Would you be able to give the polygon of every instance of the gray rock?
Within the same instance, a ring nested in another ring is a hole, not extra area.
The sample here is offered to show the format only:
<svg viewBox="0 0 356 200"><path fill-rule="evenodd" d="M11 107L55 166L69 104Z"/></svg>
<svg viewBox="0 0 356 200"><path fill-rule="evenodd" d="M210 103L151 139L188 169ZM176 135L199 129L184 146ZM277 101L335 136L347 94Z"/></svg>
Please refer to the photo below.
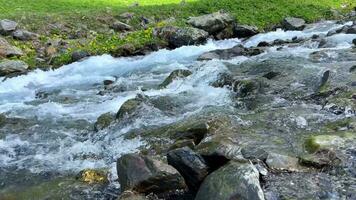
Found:
<svg viewBox="0 0 356 200"><path fill-rule="evenodd" d="M133 114L142 104L143 103L147 100L147 97L142 95L137 95L135 98L127 100L120 108L118 112L117 113L116 118L121 120L122 119L126 116L129 116Z"/></svg>
<svg viewBox="0 0 356 200"><path fill-rule="evenodd" d="M159 193L171 191L179 189L185 189L186 187L184 180L177 170L170 166L160 161L153 159L149 157L136 154L126 154L119 158L117 162L117 169L119 180L121 187L121 191L129 190L133 190L138 192L147 194L151 193Z"/></svg>
<svg viewBox="0 0 356 200"><path fill-rule="evenodd" d="M191 75L193 73L189 70L183 69L178 69L171 72L171 73L159 86L160 88L164 88L174 81L174 80L187 77Z"/></svg>
<svg viewBox="0 0 356 200"><path fill-rule="evenodd" d="M0 34L6 35L16 30L17 26L17 23L13 21L6 19L2 20L0 20Z"/></svg>
<svg viewBox="0 0 356 200"><path fill-rule="evenodd" d="M330 150L318 150L318 151L310 155L307 155L300 158L300 164L309 167L313 167L321 169L325 167L335 166L341 163L341 161L337 156L335 152Z"/></svg>
<svg viewBox="0 0 356 200"><path fill-rule="evenodd" d="M38 35L34 33L30 32L26 30L19 29L19 30L14 31L12 34L13 38L18 40L27 41L35 39L39 36Z"/></svg>
<svg viewBox="0 0 356 200"><path fill-rule="evenodd" d="M304 29L306 25L305 24L305 20L300 18L289 17L285 18L282 22L282 25L285 30L302 30Z"/></svg>
<svg viewBox="0 0 356 200"><path fill-rule="evenodd" d="M198 190L201 183L208 174L209 170L209 169L205 161L201 156L194 152L189 148L187 147L182 147L184 148L177 149L170 151L167 155L168 164L172 165L175 168L180 172L184 178L190 190L194 191Z"/></svg>
<svg viewBox="0 0 356 200"><path fill-rule="evenodd" d="M209 127L207 123L201 122L197 122L197 123L182 130L177 130L171 138L176 140L189 139L193 140L195 145L199 144L204 138L207 135Z"/></svg>
<svg viewBox="0 0 356 200"><path fill-rule="evenodd" d="M25 62L17 60L6 60L0 63L0 76L4 76L13 74L14 73L19 74L26 73L28 68L28 66Z"/></svg>
<svg viewBox="0 0 356 200"><path fill-rule="evenodd" d="M76 62L82 60L82 59L90 56L90 54L88 52L79 50L80 51L74 51L71 56L71 58L72 62Z"/></svg>
<svg viewBox="0 0 356 200"><path fill-rule="evenodd" d="M272 169L282 170L297 171L298 167L298 158L278 154L274 153L269 153L267 158L266 161L267 166Z"/></svg>
<svg viewBox="0 0 356 200"><path fill-rule="evenodd" d="M221 49L215 50L205 53L198 57L198 60L202 61L205 60L219 59L226 60L231 59L238 56L254 56L263 53L263 50L260 48L246 48L241 45L238 45L234 47L229 49Z"/></svg>
<svg viewBox="0 0 356 200"><path fill-rule="evenodd" d="M125 31L130 31L134 29L129 25L125 23L119 21L115 21L110 27L116 31L120 32Z"/></svg>
<svg viewBox="0 0 356 200"><path fill-rule="evenodd" d="M5 57L22 56L23 54L23 53L20 49L9 44L4 38L0 37L0 57Z"/></svg>
<svg viewBox="0 0 356 200"><path fill-rule="evenodd" d="M217 80L211 83L211 86L216 87L223 87L227 86L231 87L234 81L233 76L229 73L222 73L218 74Z"/></svg>
<svg viewBox="0 0 356 200"><path fill-rule="evenodd" d="M175 48L187 45L196 45L205 43L207 39L209 36L207 32L203 30L195 28L189 27L185 27L183 28L171 26L168 26L164 27L155 29L155 35L167 41L171 47Z"/></svg>
<svg viewBox="0 0 356 200"><path fill-rule="evenodd" d="M345 33L348 34L356 34L356 25L355 25L348 27Z"/></svg>
<svg viewBox="0 0 356 200"><path fill-rule="evenodd" d="M94 130L97 131L102 130L108 127L115 119L115 115L114 115L111 113L105 113L98 117L98 118L94 125Z"/></svg>
<svg viewBox="0 0 356 200"><path fill-rule="evenodd" d="M259 173L257 169L250 163L246 163L230 162L225 166L212 173L205 179L200 188L196 196L195 200L230 200L234 199L245 200L264 200L264 195L259 182Z"/></svg>
<svg viewBox="0 0 356 200"><path fill-rule="evenodd" d="M259 33L258 28L254 26L242 25L236 25L234 28L234 35L239 38L245 38L253 36Z"/></svg>
<svg viewBox="0 0 356 200"><path fill-rule="evenodd" d="M188 20L188 24L192 25L194 27L205 30L206 31L210 34L215 35L223 30L235 22L234 18L229 14L221 11L220 12L216 12L211 14L204 15L196 17L192 17Z"/></svg>
<svg viewBox="0 0 356 200"><path fill-rule="evenodd" d="M244 158L251 160L258 160L265 161L267 159L268 155L268 153L264 150L255 146L248 146L241 149L241 152Z"/></svg>
<svg viewBox="0 0 356 200"><path fill-rule="evenodd" d="M356 45L356 38L354 39L353 39L352 43L353 43L355 47Z"/></svg>

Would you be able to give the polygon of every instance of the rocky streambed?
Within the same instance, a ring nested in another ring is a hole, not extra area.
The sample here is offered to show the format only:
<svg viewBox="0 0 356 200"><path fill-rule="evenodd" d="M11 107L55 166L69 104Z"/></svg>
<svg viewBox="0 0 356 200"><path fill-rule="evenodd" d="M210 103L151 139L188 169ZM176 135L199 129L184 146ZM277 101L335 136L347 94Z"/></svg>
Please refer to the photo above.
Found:
<svg viewBox="0 0 356 200"><path fill-rule="evenodd" d="M37 70L21 76L4 78L0 84L0 199L213 199L356 199L355 149L356 117L356 63L355 34L349 31L355 26L354 22L323 21L287 31L279 30L258 34L247 39L211 40L199 46L185 46L172 50L160 50L146 56L125 58L116 58L106 55L93 57L50 71Z"/></svg>

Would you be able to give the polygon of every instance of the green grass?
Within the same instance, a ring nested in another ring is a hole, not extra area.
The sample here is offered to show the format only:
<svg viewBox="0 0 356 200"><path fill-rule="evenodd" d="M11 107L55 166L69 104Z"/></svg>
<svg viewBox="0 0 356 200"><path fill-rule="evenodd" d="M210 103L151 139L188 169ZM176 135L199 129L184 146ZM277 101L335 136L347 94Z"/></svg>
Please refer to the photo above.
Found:
<svg viewBox="0 0 356 200"><path fill-rule="evenodd" d="M301 17L311 22L324 18L328 19L333 17L332 9L338 10L342 12L348 12L356 5L356 1L352 0L185 0L186 4L181 4L181 0L0 0L0 19L6 18L18 21L21 27L28 29L41 34L44 42L49 38L58 38L67 39L70 33L66 32L61 29L48 31L48 25L56 23L64 24L73 31L85 26L87 30L91 30L97 33L96 36L89 38L87 44L80 44L76 41L70 41L72 47L57 59L57 65L68 62L70 52L77 49L84 49L89 51L94 54L109 53L121 45L131 43L138 47L151 42L155 39L152 34L148 33L140 26L140 17L144 16L152 21L150 27L152 28L161 24L163 20L173 17L177 19L172 23L179 26L186 26L186 20L190 17L222 10L228 11L236 17L237 21L244 24L255 25L261 28L269 27L281 21L284 17L289 16ZM136 31L123 38L114 33L109 32L107 24L124 12L131 12L135 14L135 18L130 21L130 25L134 26ZM22 59L28 62L33 66L33 62L35 54L30 43L20 44L22 49L28 52ZM139 6L134 6L134 2L138 2ZM343 9L342 5L348 5Z"/></svg>

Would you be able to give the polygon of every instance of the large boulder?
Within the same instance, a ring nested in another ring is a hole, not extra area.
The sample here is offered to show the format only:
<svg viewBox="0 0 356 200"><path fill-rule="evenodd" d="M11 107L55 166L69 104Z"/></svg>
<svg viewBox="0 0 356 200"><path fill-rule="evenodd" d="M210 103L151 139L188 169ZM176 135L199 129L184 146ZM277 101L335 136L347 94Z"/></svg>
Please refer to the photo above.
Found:
<svg viewBox="0 0 356 200"><path fill-rule="evenodd" d="M234 28L234 35L239 38L245 38L253 36L259 33L258 28L254 26L242 25L236 25Z"/></svg>
<svg viewBox="0 0 356 200"><path fill-rule="evenodd" d="M219 59L226 60L231 59L238 56L254 56L260 54L264 52L261 48L246 48L241 45L238 45L234 47L229 49L220 49L207 52L198 57L198 60L202 61L203 60L208 60Z"/></svg>
<svg viewBox="0 0 356 200"><path fill-rule="evenodd" d="M191 45L196 45L205 43L209 35L206 31L200 29L189 27L183 27L185 28L170 26L165 26L167 27L163 27L155 29L155 35L167 41L169 45L173 48L177 48L182 46Z"/></svg>
<svg viewBox="0 0 356 200"><path fill-rule="evenodd" d="M23 54L23 53L20 49L9 44L4 38L0 37L0 59L1 57L5 57L22 56Z"/></svg>
<svg viewBox="0 0 356 200"><path fill-rule="evenodd" d="M12 34L13 38L19 40L23 41L27 41L35 39L39 36L38 35L34 33L30 32L26 30L19 29L19 30L14 31Z"/></svg>
<svg viewBox="0 0 356 200"><path fill-rule="evenodd" d="M249 163L229 162L227 165L210 174L204 181L201 186L196 196L195 200L230 200L234 199L245 200L264 200L264 195L259 182L259 173L257 169L253 165Z"/></svg>
<svg viewBox="0 0 356 200"><path fill-rule="evenodd" d="M235 21L233 17L229 14L221 11L220 12L216 12L211 14L204 15L196 17L192 17L188 20L188 24L192 25L194 27L205 30L206 31L211 35L215 35L222 31L226 28L232 25Z"/></svg>
<svg viewBox="0 0 356 200"><path fill-rule="evenodd" d="M110 113L105 113L98 117L98 118L94 125L94 129L95 131L99 131L104 129L108 127L115 119L115 115L113 115L113 114L109 112Z"/></svg>
<svg viewBox="0 0 356 200"><path fill-rule="evenodd" d="M189 76L193 73L189 70L183 69L178 69L171 72L171 73L159 86L160 88L164 88L174 81L175 80L180 78L184 78Z"/></svg>
<svg viewBox="0 0 356 200"><path fill-rule="evenodd" d="M177 149L170 151L167 155L168 164L172 165L175 168L180 172L184 178L189 188L193 191L197 191L198 190L201 183L208 174L209 170L209 169L203 158L199 155L187 147Z"/></svg>
<svg viewBox="0 0 356 200"><path fill-rule="evenodd" d="M184 180L177 170L170 166L162 162L149 157L136 154L126 154L119 158L117 162L117 168L119 180L121 187L121 191L129 190L133 190L138 192L147 194L152 193L160 193L177 190L178 189L185 189L186 187Z"/></svg>
<svg viewBox="0 0 356 200"><path fill-rule="evenodd" d="M0 34L6 35L16 30L17 26L17 23L13 21L6 19L2 20L0 20Z"/></svg>
<svg viewBox="0 0 356 200"><path fill-rule="evenodd" d="M27 72L28 66L25 62L17 60L6 60L0 63L0 76L5 76L13 74L22 74Z"/></svg>
<svg viewBox="0 0 356 200"><path fill-rule="evenodd" d="M282 24L282 26L284 30L303 30L305 27L306 26L305 21L304 19L291 17L286 17L288 18L283 19Z"/></svg>
<svg viewBox="0 0 356 200"><path fill-rule="evenodd" d="M116 118L120 120L123 119L124 119L125 116L129 116L133 114L143 103L147 101L148 97L143 95L138 94L135 98L127 100L127 101L122 104L119 110L116 115Z"/></svg>

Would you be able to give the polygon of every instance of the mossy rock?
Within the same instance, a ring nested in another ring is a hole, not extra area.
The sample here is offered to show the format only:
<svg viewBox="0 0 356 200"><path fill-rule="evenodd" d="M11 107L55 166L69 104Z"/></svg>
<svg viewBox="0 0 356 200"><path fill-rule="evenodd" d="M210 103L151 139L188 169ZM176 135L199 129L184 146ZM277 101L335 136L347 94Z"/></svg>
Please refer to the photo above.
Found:
<svg viewBox="0 0 356 200"><path fill-rule="evenodd" d="M177 69L179 70L176 70L172 72L171 73L159 86L159 88L164 88L166 87L175 80L180 78L184 78L189 76L193 73L189 70L181 69Z"/></svg>
<svg viewBox="0 0 356 200"><path fill-rule="evenodd" d="M127 100L127 101L123 103L116 115L116 118L121 120L122 119L126 116L132 115L141 105L143 103L148 99L148 97L143 95L137 95L135 98Z"/></svg>
<svg viewBox="0 0 356 200"><path fill-rule="evenodd" d="M312 136L307 139L305 143L305 147L307 151L312 153L318 151L316 150L325 149L333 149L343 145L344 144L344 140L342 137L335 135L315 135L317 136Z"/></svg>
<svg viewBox="0 0 356 200"><path fill-rule="evenodd" d="M95 131L99 131L106 128L115 120L115 116L111 113L106 113L99 116L99 117L94 125L94 129Z"/></svg>

